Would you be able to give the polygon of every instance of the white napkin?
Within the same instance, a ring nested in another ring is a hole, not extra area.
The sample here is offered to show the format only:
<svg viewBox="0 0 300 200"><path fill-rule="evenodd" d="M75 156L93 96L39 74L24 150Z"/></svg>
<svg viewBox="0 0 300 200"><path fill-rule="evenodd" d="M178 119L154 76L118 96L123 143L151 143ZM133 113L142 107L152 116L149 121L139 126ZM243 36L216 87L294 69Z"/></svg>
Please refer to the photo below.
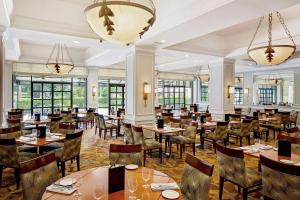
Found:
<svg viewBox="0 0 300 200"><path fill-rule="evenodd" d="M78 188L76 188L72 186L63 186L55 184L53 184L49 186L46 189L47 191L59 193L66 194L71 194Z"/></svg>
<svg viewBox="0 0 300 200"><path fill-rule="evenodd" d="M52 137L48 137L47 136L46 141L54 141L60 139L60 137L58 136L50 136Z"/></svg>
<svg viewBox="0 0 300 200"><path fill-rule="evenodd" d="M172 183L153 183L151 184L151 188L153 191L157 191L170 190L179 189L178 185L176 185L178 184L174 182Z"/></svg>
<svg viewBox="0 0 300 200"><path fill-rule="evenodd" d="M258 149L250 149L246 151L245 152L245 153L254 154L254 153L258 153L261 151Z"/></svg>
<svg viewBox="0 0 300 200"><path fill-rule="evenodd" d="M27 142L33 141L33 138L22 136L19 138L20 141Z"/></svg>

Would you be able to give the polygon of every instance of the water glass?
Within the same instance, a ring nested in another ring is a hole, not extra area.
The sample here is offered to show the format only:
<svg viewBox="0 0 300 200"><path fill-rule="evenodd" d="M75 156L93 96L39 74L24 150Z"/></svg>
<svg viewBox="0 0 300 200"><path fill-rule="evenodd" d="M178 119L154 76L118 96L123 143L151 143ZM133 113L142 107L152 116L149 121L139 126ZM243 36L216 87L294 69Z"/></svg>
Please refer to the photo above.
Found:
<svg viewBox="0 0 300 200"><path fill-rule="evenodd" d="M136 199L135 195L134 197L133 194L136 190L137 192L137 184L138 186L137 179L135 178L128 178L127 181L127 187L130 194L129 199Z"/></svg>
<svg viewBox="0 0 300 200"><path fill-rule="evenodd" d="M97 184L93 186L93 191L94 199L97 200L101 200L104 195L104 191L102 183L101 185Z"/></svg>
<svg viewBox="0 0 300 200"><path fill-rule="evenodd" d="M149 184L147 183L150 179L150 169L144 168L142 168L142 177L145 183L143 186L145 189L148 188L149 188Z"/></svg>

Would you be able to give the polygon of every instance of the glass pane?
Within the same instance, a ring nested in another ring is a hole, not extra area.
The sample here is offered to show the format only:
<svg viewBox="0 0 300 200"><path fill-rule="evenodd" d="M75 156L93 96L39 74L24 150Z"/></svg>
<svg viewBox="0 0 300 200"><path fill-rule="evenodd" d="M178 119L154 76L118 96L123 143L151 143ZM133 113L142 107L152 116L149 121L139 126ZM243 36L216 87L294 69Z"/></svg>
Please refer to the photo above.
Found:
<svg viewBox="0 0 300 200"><path fill-rule="evenodd" d="M117 90L117 92L122 92L123 90L123 88L122 87L118 87Z"/></svg>
<svg viewBox="0 0 300 200"><path fill-rule="evenodd" d="M36 99L42 99L42 92L33 92L33 98Z"/></svg>
<svg viewBox="0 0 300 200"><path fill-rule="evenodd" d="M57 107L62 107L62 100L54 100L54 106Z"/></svg>
<svg viewBox="0 0 300 200"><path fill-rule="evenodd" d="M34 83L33 86L33 91L42 91L42 84L40 83Z"/></svg>
<svg viewBox="0 0 300 200"><path fill-rule="evenodd" d="M52 84L43 84L43 91L52 91Z"/></svg>
<svg viewBox="0 0 300 200"><path fill-rule="evenodd" d="M71 93L69 92L64 92L63 95L63 99L71 99Z"/></svg>
<svg viewBox="0 0 300 200"><path fill-rule="evenodd" d="M111 88L111 92L116 92L116 87L111 87L110 90Z"/></svg>
<svg viewBox="0 0 300 200"><path fill-rule="evenodd" d="M33 113L42 113L42 109L40 108L35 108L34 110L33 108Z"/></svg>
<svg viewBox="0 0 300 200"><path fill-rule="evenodd" d="M71 91L71 85L69 84L63 84L63 91Z"/></svg>
<svg viewBox="0 0 300 200"><path fill-rule="evenodd" d="M53 87L54 87L54 91L62 91L62 84L54 84Z"/></svg>
<svg viewBox="0 0 300 200"><path fill-rule="evenodd" d="M44 108L43 111L43 115L45 115L45 117L48 113L52 113L52 109L50 108Z"/></svg>
<svg viewBox="0 0 300 200"><path fill-rule="evenodd" d="M43 107L52 107L52 100L44 100L43 103Z"/></svg>
<svg viewBox="0 0 300 200"><path fill-rule="evenodd" d="M42 100L33 100L33 105L34 109L36 107L42 107Z"/></svg>
<svg viewBox="0 0 300 200"><path fill-rule="evenodd" d="M63 107L70 107L71 105L71 101L69 100L63 100Z"/></svg>
<svg viewBox="0 0 300 200"><path fill-rule="evenodd" d="M52 99L52 93L50 92L44 92L43 95L43 99Z"/></svg>
<svg viewBox="0 0 300 200"><path fill-rule="evenodd" d="M62 97L62 92L54 92L54 99L61 99Z"/></svg>

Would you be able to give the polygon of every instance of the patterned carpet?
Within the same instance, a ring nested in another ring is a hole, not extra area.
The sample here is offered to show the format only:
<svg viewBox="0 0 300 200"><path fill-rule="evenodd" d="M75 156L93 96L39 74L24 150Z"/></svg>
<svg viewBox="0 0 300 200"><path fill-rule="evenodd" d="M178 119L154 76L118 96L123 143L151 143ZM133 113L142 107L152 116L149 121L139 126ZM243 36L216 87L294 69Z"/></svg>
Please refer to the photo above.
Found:
<svg viewBox="0 0 300 200"><path fill-rule="evenodd" d="M84 133L82 144L81 157L81 169L85 169L107 165L109 164L108 155L109 143L122 143L122 138L117 139L108 137L105 141L94 134L94 129L87 129ZM182 171L184 163L184 158L180 159L178 154L176 152L176 146L173 150L172 158L163 158L163 164L159 164L159 160L154 154L153 158L147 157L147 167L153 168L167 174L173 178L179 183L180 183ZM3 179L0 188L0 200L7 200L9 199L18 200L22 199L22 189L16 190L15 180L13 170L9 169L4 169ZM196 156L215 165L212 182L211 184L210 195L211 199L218 199L219 188L218 167L216 157L211 147L210 142L205 146L205 150L197 149ZM225 183L223 199L242 199L242 195L237 193L237 188L230 183ZM246 157L246 165L251 168L257 169L258 164L258 160L250 157ZM67 163L67 175L77 170L76 169L75 164ZM260 192L250 194L248 199L260 199ZM192 152L191 148L187 148L186 151ZM196 141L200 141L198 137Z"/></svg>

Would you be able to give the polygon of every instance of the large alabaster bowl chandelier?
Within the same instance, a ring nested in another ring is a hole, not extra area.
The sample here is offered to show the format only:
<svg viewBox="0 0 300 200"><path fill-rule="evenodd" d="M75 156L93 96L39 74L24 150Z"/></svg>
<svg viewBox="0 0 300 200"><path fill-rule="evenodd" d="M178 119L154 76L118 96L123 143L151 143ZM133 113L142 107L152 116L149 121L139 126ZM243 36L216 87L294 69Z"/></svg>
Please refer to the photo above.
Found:
<svg viewBox="0 0 300 200"><path fill-rule="evenodd" d="M261 17L257 28L248 48L248 54L250 58L258 64L263 65L277 65L282 63L286 61L295 53L296 47L295 43L292 37L290 32L287 27L284 21L284 20L279 12L276 12L277 17L283 28L285 32L292 44L275 44L277 45L272 44L272 32L273 14L271 13L269 14L268 19L268 44L269 45L265 46L252 47L253 41L254 41L258 31L265 17Z"/></svg>
<svg viewBox="0 0 300 200"><path fill-rule="evenodd" d="M55 44L50 55L46 64L47 67L53 74L58 75L66 75L70 73L73 69L74 68L74 64L67 47L65 44L64 44L59 43Z"/></svg>
<svg viewBox="0 0 300 200"><path fill-rule="evenodd" d="M196 73L194 74L194 78L200 81L202 83L211 81L210 80L210 67L208 64L207 68L209 72L208 74L203 74L203 66L200 66Z"/></svg>
<svg viewBox="0 0 300 200"><path fill-rule="evenodd" d="M89 25L93 31L97 34L103 39L114 43L125 44L129 44L134 42L145 34L154 23L156 18L155 11L155 7L152 0L95 0L93 4L89 6L85 10L85 14Z"/></svg>

